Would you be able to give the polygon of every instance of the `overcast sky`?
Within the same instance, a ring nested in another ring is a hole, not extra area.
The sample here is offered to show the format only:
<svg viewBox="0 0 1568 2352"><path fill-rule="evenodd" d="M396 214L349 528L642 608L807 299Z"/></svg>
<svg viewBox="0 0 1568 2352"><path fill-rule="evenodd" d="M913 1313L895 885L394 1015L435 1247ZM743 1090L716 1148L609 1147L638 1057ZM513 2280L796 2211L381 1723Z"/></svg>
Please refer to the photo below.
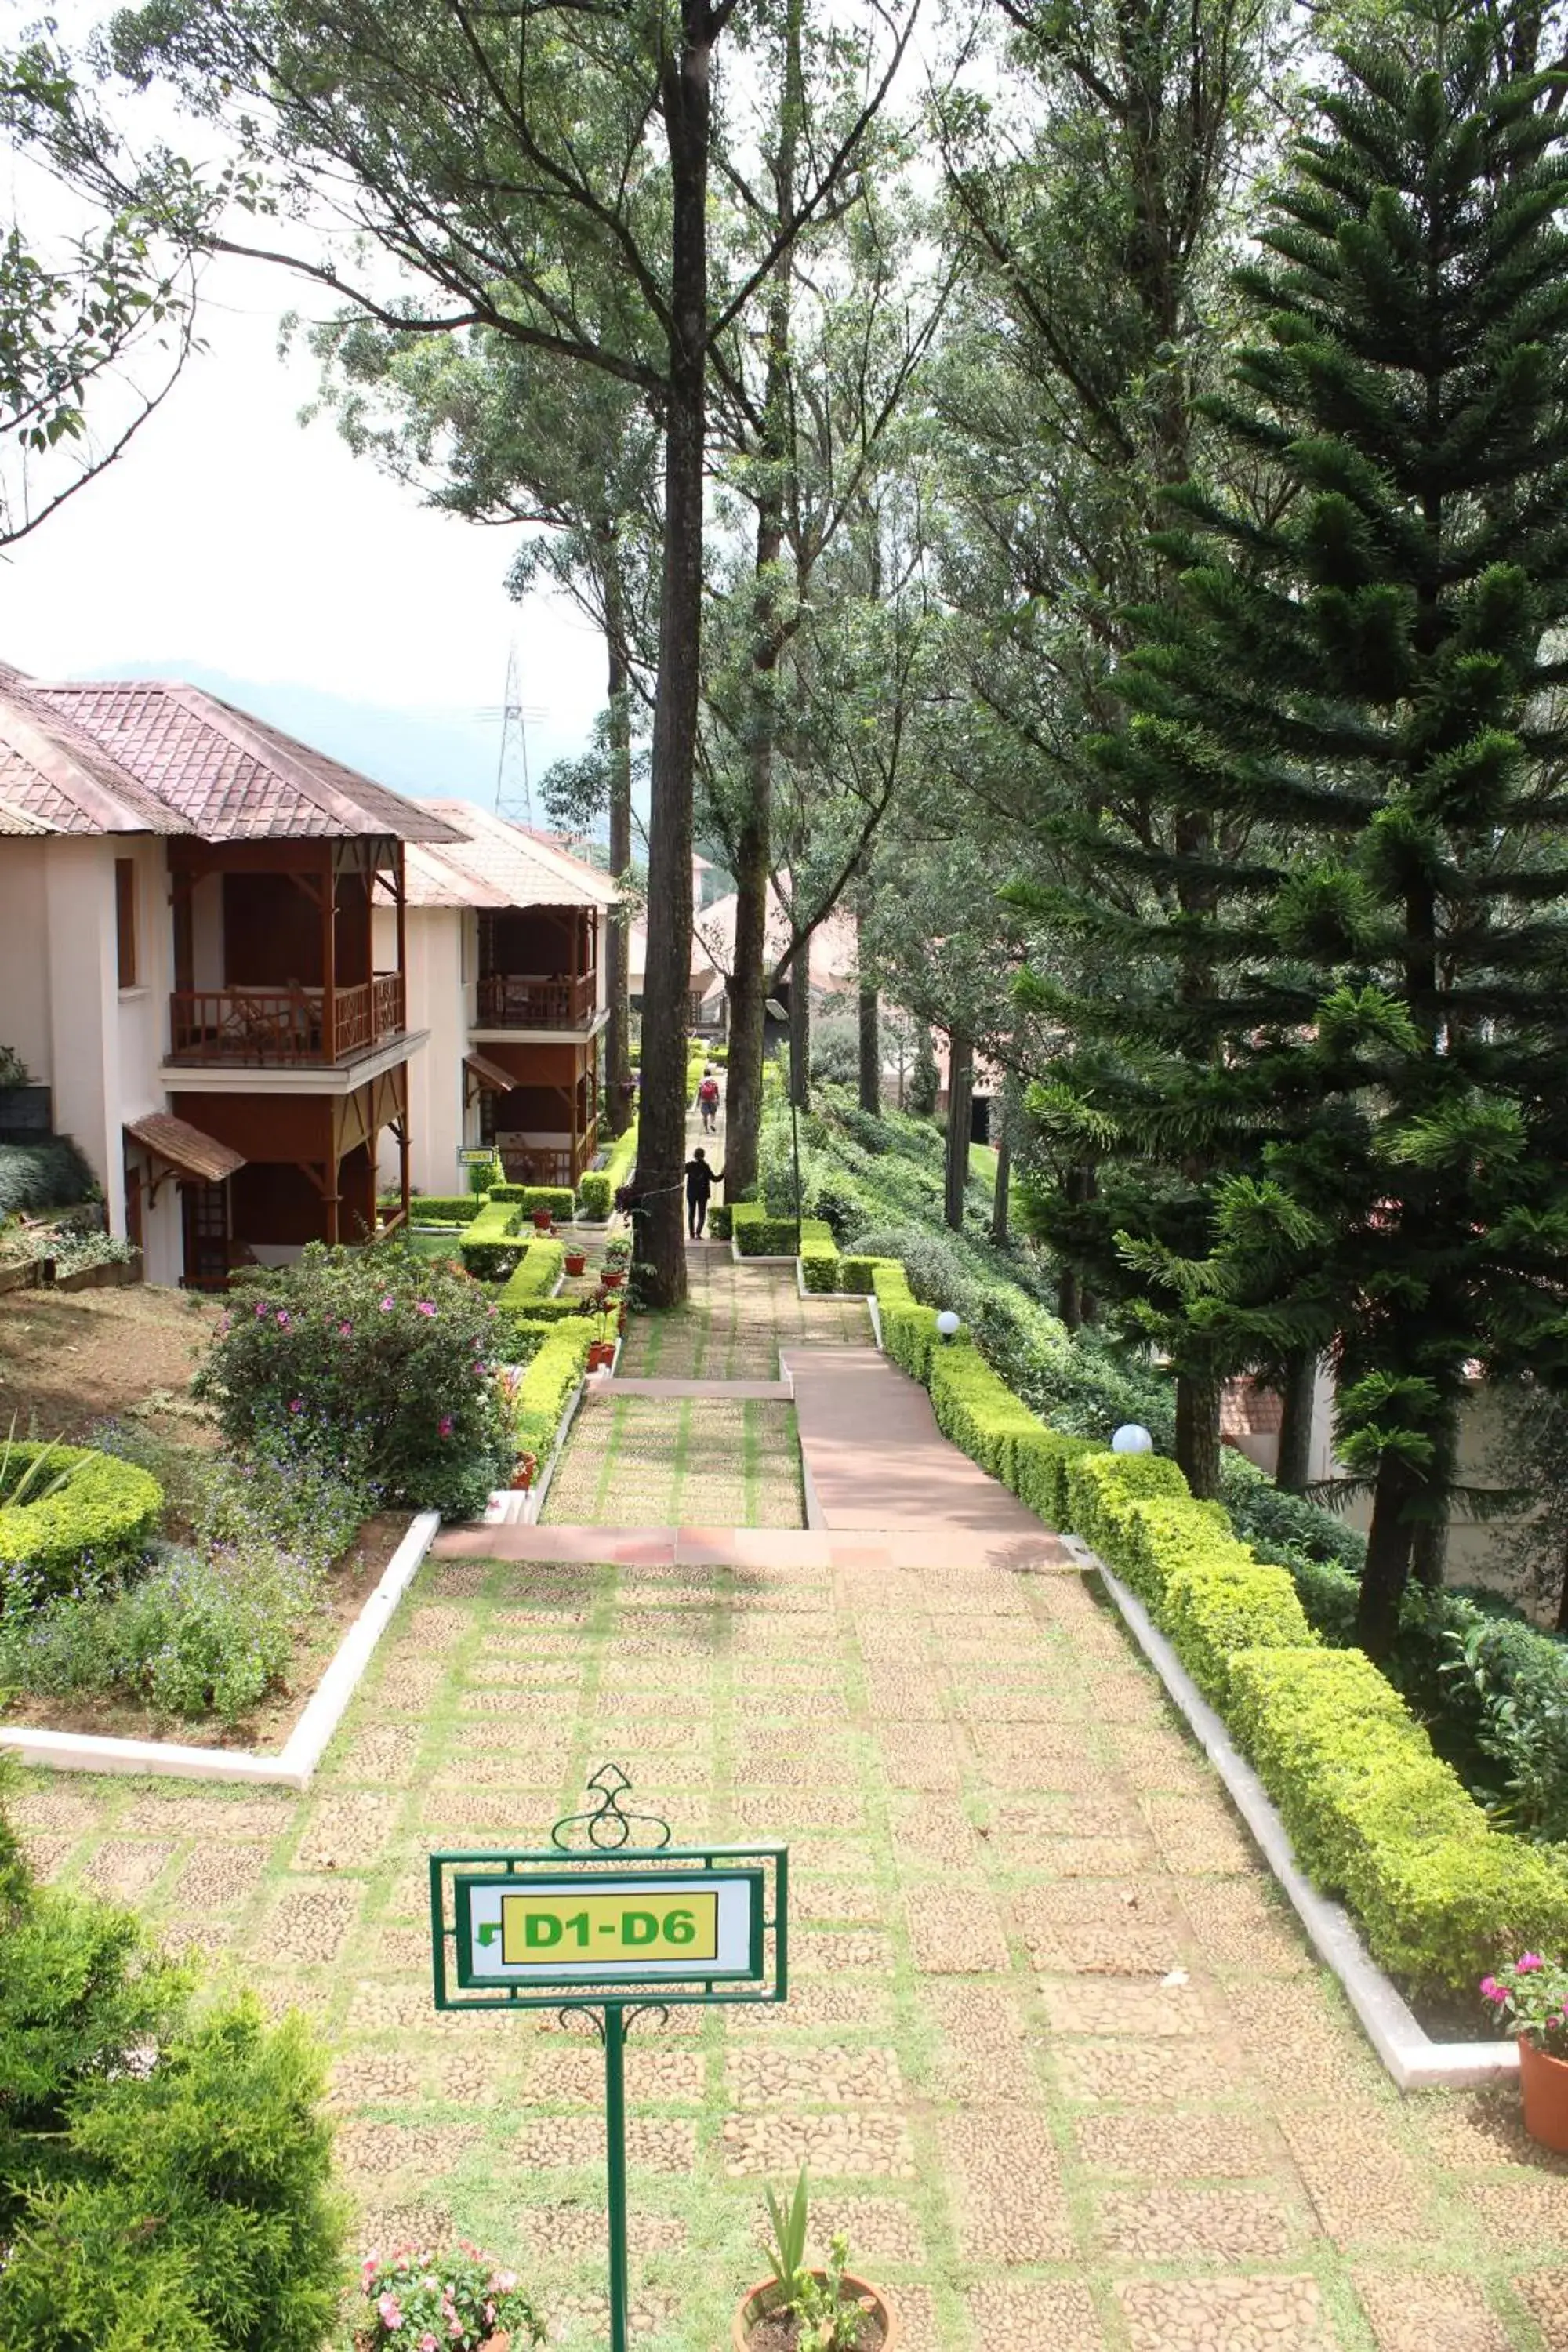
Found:
<svg viewBox="0 0 1568 2352"><path fill-rule="evenodd" d="M536 598L518 607L503 590L513 537L433 513L342 445L330 419L301 428L298 414L315 391L315 365L303 350L280 363L277 351L281 314L310 300L295 281L264 266L220 259L205 274L200 326L206 346L119 463L0 561L0 659L47 677L200 670L259 689L258 709L297 731L302 711L339 739L321 747L379 771L401 789L479 793L494 780L500 725L476 714L501 703L509 646L518 639L524 701L542 713L528 726L528 749L535 780L549 760L581 747L604 691L599 643L571 611ZM348 707L335 714L314 704L322 694ZM412 721L402 745L389 717Z"/></svg>

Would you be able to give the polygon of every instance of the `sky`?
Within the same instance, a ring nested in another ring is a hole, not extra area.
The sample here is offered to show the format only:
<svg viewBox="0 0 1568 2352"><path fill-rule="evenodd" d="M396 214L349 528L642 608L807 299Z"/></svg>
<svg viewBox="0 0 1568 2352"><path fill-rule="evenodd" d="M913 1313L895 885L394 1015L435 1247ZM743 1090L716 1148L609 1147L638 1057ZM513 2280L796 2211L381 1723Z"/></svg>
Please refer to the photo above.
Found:
<svg viewBox="0 0 1568 2352"><path fill-rule="evenodd" d="M586 623L556 600L513 604L503 586L516 536L436 513L345 447L330 419L298 422L316 386L315 363L302 348L280 362L278 325L288 310L310 310L310 293L279 269L220 257L205 277L198 331L206 345L119 462L26 540L0 553L0 659L38 677L152 675L190 677L299 734L308 723L319 746L402 791L493 796L500 744L500 711L511 643L517 644L532 780L552 759L582 749L604 692L602 648Z"/></svg>

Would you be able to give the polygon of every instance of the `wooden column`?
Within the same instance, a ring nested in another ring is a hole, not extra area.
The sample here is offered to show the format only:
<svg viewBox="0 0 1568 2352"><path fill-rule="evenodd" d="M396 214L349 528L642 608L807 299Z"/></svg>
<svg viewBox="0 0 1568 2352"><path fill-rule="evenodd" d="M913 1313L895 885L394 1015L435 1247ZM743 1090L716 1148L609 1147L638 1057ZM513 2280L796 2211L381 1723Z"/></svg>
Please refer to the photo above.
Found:
<svg viewBox="0 0 1568 2352"><path fill-rule="evenodd" d="M404 844L400 841L394 845L394 877L395 898L396 968L399 979L399 1002L400 1025L406 1026L406 1003L405 858ZM406 1149L405 1145L404 1207L407 1215Z"/></svg>
<svg viewBox="0 0 1568 2352"><path fill-rule="evenodd" d="M410 1142L408 1116L405 1110L398 1124L397 1130L399 1155L399 1186L403 1228L406 1231L410 1212Z"/></svg>
<svg viewBox="0 0 1568 2352"><path fill-rule="evenodd" d="M337 866L334 843L326 843L322 901L322 1057L329 1062L336 1060L336 987L335 928ZM336 1171L333 1163L330 1238L336 1241Z"/></svg>

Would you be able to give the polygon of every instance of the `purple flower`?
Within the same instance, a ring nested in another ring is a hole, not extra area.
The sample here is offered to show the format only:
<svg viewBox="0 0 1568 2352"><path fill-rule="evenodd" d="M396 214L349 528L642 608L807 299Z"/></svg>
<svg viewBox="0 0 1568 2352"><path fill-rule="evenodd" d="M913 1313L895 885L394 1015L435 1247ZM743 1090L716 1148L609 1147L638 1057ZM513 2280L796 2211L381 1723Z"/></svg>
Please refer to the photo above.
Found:
<svg viewBox="0 0 1568 2352"><path fill-rule="evenodd" d="M1545 1965L1542 1956L1531 1952L1528 1952L1520 1958L1516 1964L1516 1972L1521 1973L1535 1972Z"/></svg>
<svg viewBox="0 0 1568 2352"><path fill-rule="evenodd" d="M289 1402L288 1409L291 1414L297 1414L302 1412L304 1409L304 1399L297 1398Z"/></svg>
<svg viewBox="0 0 1568 2352"><path fill-rule="evenodd" d="M263 1319L270 1311L268 1303L264 1301L258 1301L254 1310L256 1318Z"/></svg>
<svg viewBox="0 0 1568 2352"><path fill-rule="evenodd" d="M421 1300L415 1303L416 1311L427 1317L434 1317L437 1311L434 1302Z"/></svg>
<svg viewBox="0 0 1568 2352"><path fill-rule="evenodd" d="M380 1302L380 1311L384 1313L393 1311L395 1303L392 1295L388 1294L384 1296Z"/></svg>
<svg viewBox="0 0 1568 2352"><path fill-rule="evenodd" d="M286 1308L280 1308L276 1311L275 1320L279 1328L290 1328L290 1318Z"/></svg>
<svg viewBox="0 0 1568 2352"><path fill-rule="evenodd" d="M338 1325L338 1334L341 1338L347 1339L352 1337L353 1326L352 1322L344 1320Z"/></svg>
<svg viewBox="0 0 1568 2352"><path fill-rule="evenodd" d="M445 1414L440 1419L438 1425L438 1435L444 1439L449 1437L452 1432L453 1424L453 1417L449 1414Z"/></svg>
<svg viewBox="0 0 1568 2352"><path fill-rule="evenodd" d="M1494 1977L1489 1975L1481 1980L1479 1990L1482 1997L1493 2002L1500 2003L1507 2000L1506 1990Z"/></svg>

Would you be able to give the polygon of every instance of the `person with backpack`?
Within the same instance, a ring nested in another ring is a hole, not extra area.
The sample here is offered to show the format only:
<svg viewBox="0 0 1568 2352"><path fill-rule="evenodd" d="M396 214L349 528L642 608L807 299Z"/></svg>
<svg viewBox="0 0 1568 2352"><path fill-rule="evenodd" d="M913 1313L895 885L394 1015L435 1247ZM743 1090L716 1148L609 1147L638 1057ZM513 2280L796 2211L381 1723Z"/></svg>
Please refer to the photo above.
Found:
<svg viewBox="0 0 1568 2352"><path fill-rule="evenodd" d="M710 1065L705 1068L698 1088L697 1099L705 1132L712 1135L715 1131L717 1116L720 1105L720 1086Z"/></svg>
<svg viewBox="0 0 1568 2352"><path fill-rule="evenodd" d="M689 1239L704 1238L704 1227L712 1189L715 1183L723 1181L723 1171L711 1169L700 1146L696 1148L684 1171Z"/></svg>

